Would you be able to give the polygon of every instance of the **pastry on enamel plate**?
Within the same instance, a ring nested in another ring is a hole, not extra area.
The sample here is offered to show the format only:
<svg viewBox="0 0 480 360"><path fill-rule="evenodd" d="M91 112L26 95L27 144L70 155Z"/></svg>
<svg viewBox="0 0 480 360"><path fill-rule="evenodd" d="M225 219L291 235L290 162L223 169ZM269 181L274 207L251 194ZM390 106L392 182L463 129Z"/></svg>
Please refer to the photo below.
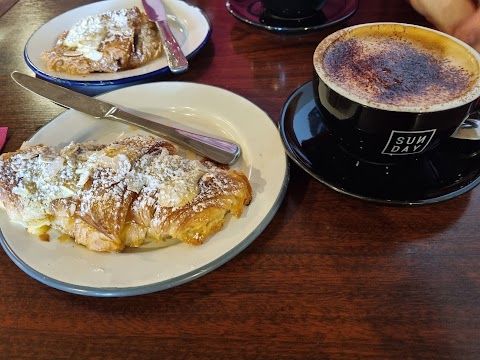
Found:
<svg viewBox="0 0 480 360"><path fill-rule="evenodd" d="M162 51L161 42L156 24L149 21L145 14L136 7L132 8L106 12L81 19L70 29L65 31L60 35L54 48L41 54L41 58L46 61L49 69L53 71L64 72L76 75L97 72L116 72L122 70L137 68L150 61L159 57Z"/></svg>
<svg viewBox="0 0 480 360"><path fill-rule="evenodd" d="M118 252L128 247L160 247L174 239L194 245L200 245L211 235L223 227L228 213L239 218L252 198L252 189L247 177L241 172L216 165L212 162L186 159L178 155L176 149L171 143L148 136L135 135L107 145L98 145L91 143L70 144L60 149L41 145L25 146L15 152L2 154L0 158L0 207L4 208L12 221L23 225L29 233L48 237L48 231L52 228L75 239L77 243L95 251Z"/></svg>

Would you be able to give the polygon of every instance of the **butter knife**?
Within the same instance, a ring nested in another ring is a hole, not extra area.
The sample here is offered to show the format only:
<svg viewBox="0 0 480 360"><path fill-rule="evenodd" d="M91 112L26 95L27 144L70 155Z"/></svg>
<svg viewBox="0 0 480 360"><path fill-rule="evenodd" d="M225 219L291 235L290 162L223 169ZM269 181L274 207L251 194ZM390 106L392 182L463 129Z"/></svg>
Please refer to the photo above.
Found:
<svg viewBox="0 0 480 360"><path fill-rule="evenodd" d="M180 73L186 71L188 68L188 62L170 28L168 24L165 8L161 0L141 0L148 18L157 23L163 47L165 52L168 65L172 73Z"/></svg>
<svg viewBox="0 0 480 360"><path fill-rule="evenodd" d="M90 115L96 118L101 118L119 121L128 125L132 125L176 143L195 152L221 164L231 165L237 161L241 153L241 150L238 144L222 139L195 133L162 124L161 122L169 122L171 119L151 114L148 117L160 121L160 122L149 120L129 112L127 107L120 107L110 103L78 93L47 81L15 71L10 74L14 81L26 89L44 97L59 105L79 111Z"/></svg>

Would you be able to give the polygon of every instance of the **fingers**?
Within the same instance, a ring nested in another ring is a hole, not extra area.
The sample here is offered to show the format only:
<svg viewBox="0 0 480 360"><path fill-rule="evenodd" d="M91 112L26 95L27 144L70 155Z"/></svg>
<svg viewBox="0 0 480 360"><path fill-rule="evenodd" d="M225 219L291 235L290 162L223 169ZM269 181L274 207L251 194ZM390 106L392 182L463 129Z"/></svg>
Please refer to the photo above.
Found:
<svg viewBox="0 0 480 360"><path fill-rule="evenodd" d="M473 1L469 0L409 0L414 9L421 14L438 29L451 35L457 27L467 18L475 12L475 6Z"/></svg>
<svg viewBox="0 0 480 360"><path fill-rule="evenodd" d="M455 29L453 33L454 36L474 47L478 51L480 52L480 9L479 9L469 17L459 24Z"/></svg>

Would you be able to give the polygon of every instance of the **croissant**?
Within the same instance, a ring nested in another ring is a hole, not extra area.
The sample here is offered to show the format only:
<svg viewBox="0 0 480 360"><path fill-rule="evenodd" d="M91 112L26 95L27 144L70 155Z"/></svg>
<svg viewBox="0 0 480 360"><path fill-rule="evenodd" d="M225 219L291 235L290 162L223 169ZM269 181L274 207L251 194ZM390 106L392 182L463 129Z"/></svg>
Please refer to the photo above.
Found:
<svg viewBox="0 0 480 360"><path fill-rule="evenodd" d="M136 7L111 11L81 19L70 29L65 31L59 36L54 49L42 52L40 57L47 62L47 67L51 70L77 75L98 72L105 72L109 73L136 68L160 56L162 51L160 36L155 23L149 21L146 15Z"/></svg>
<svg viewBox="0 0 480 360"><path fill-rule="evenodd" d="M210 161L191 160L179 156L174 144L149 136L136 135L105 145L91 143L72 143L62 148L47 147L43 145L25 146L15 152L2 154L0 158L0 206L5 209L11 221L21 224L29 233L44 236L52 228L73 238L75 242L95 251L119 252L127 248L162 243L174 239L193 245L201 245L209 236L223 228L228 213L240 218L244 208L252 199L252 189L248 179L242 172L222 167Z"/></svg>

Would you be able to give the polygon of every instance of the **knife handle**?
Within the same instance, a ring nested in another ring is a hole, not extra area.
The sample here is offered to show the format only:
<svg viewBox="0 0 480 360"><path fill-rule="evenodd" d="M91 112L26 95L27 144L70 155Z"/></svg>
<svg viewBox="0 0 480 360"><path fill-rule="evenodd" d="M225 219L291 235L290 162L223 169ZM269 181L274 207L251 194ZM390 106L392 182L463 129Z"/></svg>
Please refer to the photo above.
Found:
<svg viewBox="0 0 480 360"><path fill-rule="evenodd" d="M186 71L188 68L188 62L180 47L173 34L167 22L168 21L157 21L159 31L163 46L165 52L168 65L172 73L180 73Z"/></svg>
<svg viewBox="0 0 480 360"><path fill-rule="evenodd" d="M136 115L120 109L116 107L113 107L104 118L113 119L121 122L138 127L146 131L160 136L192 150L197 153L217 162L223 164L231 165L237 161L241 153L240 145L226 140L198 134L172 127L140 117Z"/></svg>

